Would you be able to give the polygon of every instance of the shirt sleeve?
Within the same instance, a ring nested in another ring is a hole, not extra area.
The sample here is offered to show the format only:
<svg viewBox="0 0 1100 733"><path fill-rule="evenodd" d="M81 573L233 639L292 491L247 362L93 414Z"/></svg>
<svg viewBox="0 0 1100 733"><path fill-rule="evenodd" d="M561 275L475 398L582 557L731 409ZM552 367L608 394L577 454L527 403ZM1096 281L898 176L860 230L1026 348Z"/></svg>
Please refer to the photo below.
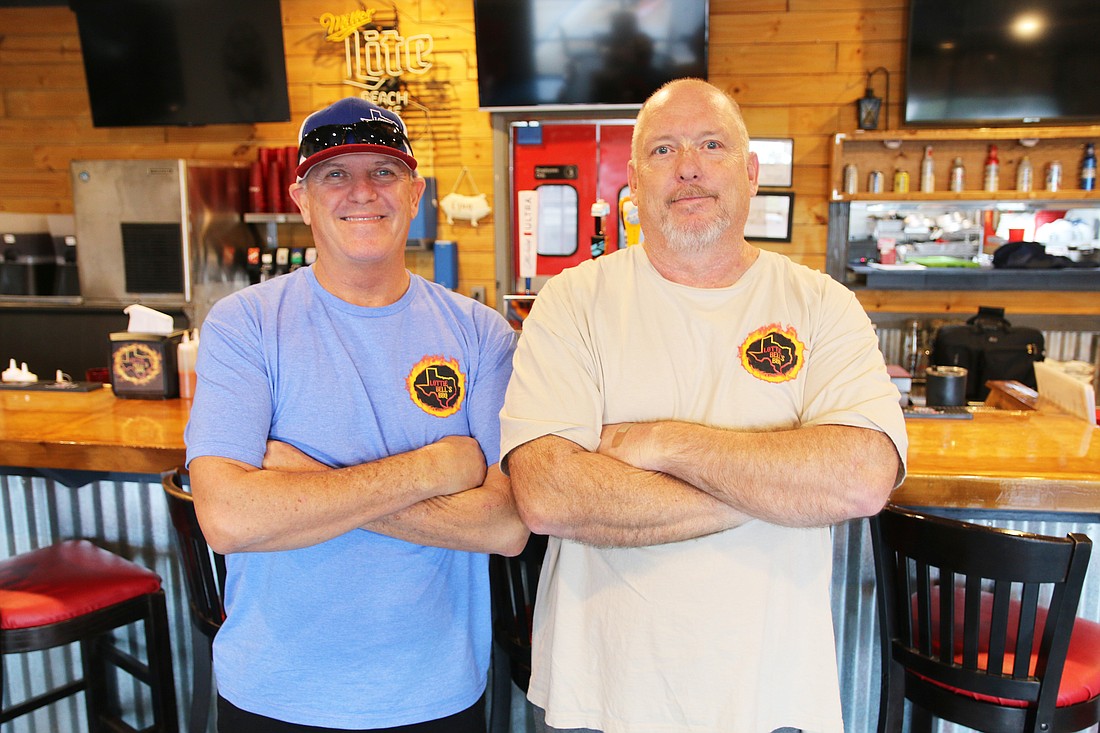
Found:
<svg viewBox="0 0 1100 733"><path fill-rule="evenodd" d="M262 352L259 324L249 316L242 299L230 296L218 302L205 319L202 328L196 369L197 385L185 434L188 465L195 457L210 455L233 459L258 467L262 464L273 413L271 381Z"/></svg>
<svg viewBox="0 0 1100 733"><path fill-rule="evenodd" d="M864 311L850 291L829 283L822 299L820 322L806 366L805 406L803 416L803 425L826 424L846 425L879 430L887 435L895 445L901 460L895 486L905 477L908 441L898 391L889 378L873 327Z"/></svg>
<svg viewBox="0 0 1100 733"><path fill-rule="evenodd" d="M495 311L491 311L490 317L486 318L482 328L484 335L479 341L478 367L470 388L467 407L470 433L478 442L489 465L497 463L500 457L500 415L508 382L512 372L513 355L516 345L517 335L510 325Z"/></svg>
<svg viewBox="0 0 1100 733"><path fill-rule="evenodd" d="M540 437L552 434L566 438L591 451L598 447L603 418L600 378L597 366L597 357L592 348L586 310L571 307L568 289L562 285L567 279L559 275L541 290L523 326L513 363L513 372L501 414L501 468L507 473L507 454L520 445Z"/></svg>

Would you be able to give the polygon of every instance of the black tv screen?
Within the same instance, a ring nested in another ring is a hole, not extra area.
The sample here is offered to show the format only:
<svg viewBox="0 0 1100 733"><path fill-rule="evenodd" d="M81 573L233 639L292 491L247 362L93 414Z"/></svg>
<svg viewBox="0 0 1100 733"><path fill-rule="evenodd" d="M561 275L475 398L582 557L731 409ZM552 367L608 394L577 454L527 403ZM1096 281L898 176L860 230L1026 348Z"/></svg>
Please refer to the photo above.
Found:
<svg viewBox="0 0 1100 733"><path fill-rule="evenodd" d="M1096 0L911 0L908 42L907 79L904 119L907 124L975 126L1078 123L1100 120L1100 85L1096 84L1100 60L1100 2Z"/></svg>
<svg viewBox="0 0 1100 733"><path fill-rule="evenodd" d="M76 14L93 122L95 127L193 125L287 121L290 116L279 0L70 0Z"/></svg>
<svg viewBox="0 0 1100 733"><path fill-rule="evenodd" d="M666 81L685 76L707 78L708 0L474 0L480 107L514 109L608 105L636 107Z"/></svg>

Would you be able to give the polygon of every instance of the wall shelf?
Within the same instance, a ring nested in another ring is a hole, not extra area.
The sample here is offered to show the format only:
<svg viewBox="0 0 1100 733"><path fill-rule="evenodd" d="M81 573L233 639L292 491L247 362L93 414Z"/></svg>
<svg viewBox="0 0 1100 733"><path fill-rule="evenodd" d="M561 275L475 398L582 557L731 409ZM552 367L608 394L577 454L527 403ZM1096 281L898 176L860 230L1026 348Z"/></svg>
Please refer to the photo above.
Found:
<svg viewBox="0 0 1100 733"><path fill-rule="evenodd" d="M944 202L988 203L992 205L1001 202L1037 202L1049 205L1048 208L1063 208L1055 204L1079 205L1085 201L1091 206L1100 206L1100 192L1079 190L1037 191L1024 192L1012 190L1003 190L998 192L976 191L965 191L961 192L939 191L928 193L912 191L906 193L886 192L876 194L864 191L853 195L847 195L834 191L833 201L867 201Z"/></svg>
<svg viewBox="0 0 1100 733"><path fill-rule="evenodd" d="M280 239L279 225L304 225L302 213L267 213L247 212L243 215L243 219L246 224L258 225L257 228L262 234L264 244L267 249L273 250L288 244ZM310 245L312 240L310 235Z"/></svg>
<svg viewBox="0 0 1100 733"><path fill-rule="evenodd" d="M907 128L891 130L856 130L844 133L837 133L836 137L845 138L853 142L888 141L896 140L925 142L974 140L984 142L998 142L1002 141L1070 139L1089 138L1100 138L1100 125L1082 126L1006 127L952 128Z"/></svg>
<svg viewBox="0 0 1100 733"><path fill-rule="evenodd" d="M882 290L895 290L1042 291L1091 292L1100 291L1100 269L1092 268L1057 270L1057 277L1052 277L1052 270L1009 270L958 268L929 268L918 271L896 272L877 270L869 267L851 266L850 270L863 281L862 286L869 289Z"/></svg>
<svg viewBox="0 0 1100 733"><path fill-rule="evenodd" d="M916 129L838 133L834 135L830 169L831 201L870 200L912 200L945 201L1019 200L1038 201L1057 199L1071 201L1092 200L1100 202L1100 192L1079 190L1078 171L1085 144L1100 141L1100 126L1032 128ZM990 193L983 190L983 170L989 144L998 145L999 171L999 191ZM935 192L920 193L920 168L925 148L931 144L935 168ZM1031 191L1014 191L1017 166L1026 154L1033 169ZM949 191L950 166L955 158L960 158L966 171L964 191L957 193ZM1046 172L1049 164L1056 161L1062 165L1061 184L1058 191L1046 191ZM857 167L857 190L855 194L844 193L844 167L850 164ZM894 173L900 169L909 173L909 192L891 191ZM871 171L881 171L884 178L884 192L869 193L868 178Z"/></svg>
<svg viewBox="0 0 1100 733"><path fill-rule="evenodd" d="M291 246L309 247L313 246L311 229L305 228L302 213L266 213L248 212L243 215L243 221L248 224L257 225L262 234L265 246L273 250L280 247ZM409 239L406 244L406 251L427 251L433 248L434 242L418 239ZM280 237L279 225L301 225L291 230L284 230L284 236L287 231L292 232L289 243L286 236ZM293 230L299 232L297 237L293 236Z"/></svg>
<svg viewBox="0 0 1100 733"><path fill-rule="evenodd" d="M908 272L886 271L859 266L868 245L864 239L853 240L851 228L856 211L891 211L895 206L900 217L908 213L934 216L938 212L964 211L972 221L995 221L998 214L1071 209L1100 209L1100 191L1079 190L1078 171L1086 142L1100 142L1100 126L1021 128L913 129L845 132L834 135L830 172L830 209L826 272L857 290L970 292L993 291L1030 291L1094 293L1100 289L1100 268L1013 271L972 268L937 268ZM984 165L990 144L998 145L999 191L983 191ZM931 146L935 168L935 191L920 192L920 168L926 146ZM1015 191L1017 166L1026 154L1032 166L1032 191ZM953 159L961 158L966 173L963 192L951 192L947 184ZM1062 164L1060 190L1046 191L1046 173L1051 162ZM843 191L844 168L849 164L857 167L857 190L852 195ZM876 194L868 191L868 176L871 171L882 171L885 191ZM890 191L896 170L909 173L909 192Z"/></svg>
<svg viewBox="0 0 1100 733"><path fill-rule="evenodd" d="M244 219L245 223L267 224L299 224L303 223L303 216L299 213L261 213L249 212L244 214Z"/></svg>

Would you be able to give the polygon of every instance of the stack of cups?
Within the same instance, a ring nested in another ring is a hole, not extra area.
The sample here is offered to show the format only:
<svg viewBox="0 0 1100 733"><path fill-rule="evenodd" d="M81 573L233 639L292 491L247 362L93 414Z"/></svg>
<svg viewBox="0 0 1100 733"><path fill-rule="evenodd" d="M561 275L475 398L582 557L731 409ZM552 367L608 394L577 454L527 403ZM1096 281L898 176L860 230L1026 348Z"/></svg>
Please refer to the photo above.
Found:
<svg viewBox="0 0 1100 733"><path fill-rule="evenodd" d="M292 146L276 147L261 147L258 151L258 159L251 164L249 183L249 211L257 213L295 213L299 210L290 197L288 191L290 184L294 182L297 163L297 148Z"/></svg>

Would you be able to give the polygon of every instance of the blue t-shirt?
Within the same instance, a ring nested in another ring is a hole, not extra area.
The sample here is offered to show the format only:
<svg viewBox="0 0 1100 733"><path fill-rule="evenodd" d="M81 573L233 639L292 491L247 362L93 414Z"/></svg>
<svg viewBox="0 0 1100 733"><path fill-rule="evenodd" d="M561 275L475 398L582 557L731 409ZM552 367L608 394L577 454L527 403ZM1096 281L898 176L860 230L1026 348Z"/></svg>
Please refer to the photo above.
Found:
<svg viewBox="0 0 1100 733"><path fill-rule="evenodd" d="M197 366L198 384L186 432L187 460L210 454L260 466L268 437L287 442L329 466L344 467L415 449L449 435L468 435L478 440L489 466L499 459L499 412L510 370L516 335L500 315L488 307L413 275L407 293L393 305L375 308L354 306L321 288L309 267L232 294L214 304L203 325ZM361 529L316 545L292 551L231 554L227 559L226 621L215 640L214 665L220 694L242 709L289 722L335 728L373 728L409 724L450 715L474 704L484 691L491 639L486 555L416 545Z"/></svg>

